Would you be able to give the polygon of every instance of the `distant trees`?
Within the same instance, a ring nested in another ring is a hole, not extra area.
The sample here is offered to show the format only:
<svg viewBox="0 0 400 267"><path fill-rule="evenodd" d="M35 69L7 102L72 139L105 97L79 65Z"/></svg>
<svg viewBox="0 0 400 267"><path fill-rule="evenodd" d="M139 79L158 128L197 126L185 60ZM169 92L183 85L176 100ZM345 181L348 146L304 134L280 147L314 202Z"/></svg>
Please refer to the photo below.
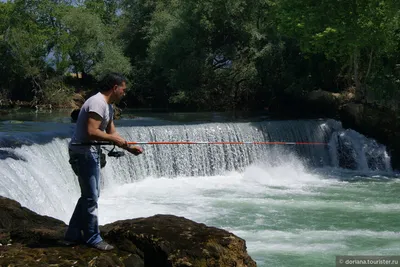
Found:
<svg viewBox="0 0 400 267"><path fill-rule="evenodd" d="M79 86L88 87L94 86L93 81L109 70L118 71L128 76L131 90L126 101L128 105L199 110L257 109L267 105L272 97L288 93L298 93L315 89L323 89L338 92L354 87L358 100L387 103L400 100L399 46L400 42L400 2L395 0L329 1L313 2L309 0L292 1L288 0L206 0L202 1L186 0L82 0L78 1L62 0L16 0L12 2L0 2L0 96L50 103L56 99L66 99L73 89L67 74L80 72L83 76Z"/></svg>
<svg viewBox="0 0 400 267"><path fill-rule="evenodd" d="M400 5L399 1L380 1L374 0L352 1L321 1L317 3L304 0L300 1L280 0L278 6L279 27L281 32L296 39L299 43L302 51L308 54L323 53L327 59L332 59L340 65L342 71L337 75L346 80L348 86L355 86L358 99L365 99L367 86L373 84L374 78L382 79L382 76L393 74L394 64L399 52L399 33ZM382 72L382 68L392 68L388 73Z"/></svg>
<svg viewBox="0 0 400 267"><path fill-rule="evenodd" d="M2 63L3 74L0 83L2 90L9 90L13 98L25 100L33 99L38 102L52 102L52 93L47 91L61 90L64 95L66 90L71 91L67 86L60 86L59 78L71 73L82 73L83 77L90 75L98 78L103 73L111 69L129 75L131 68L128 58L123 55L122 45L118 38L113 37L111 29L106 26L95 12L83 6L73 6L67 1L59 1L43 0L37 1L17 0L13 2L0 3L1 9L5 11L2 15L1 40L1 58L6 59ZM51 81L55 81L53 86Z"/></svg>

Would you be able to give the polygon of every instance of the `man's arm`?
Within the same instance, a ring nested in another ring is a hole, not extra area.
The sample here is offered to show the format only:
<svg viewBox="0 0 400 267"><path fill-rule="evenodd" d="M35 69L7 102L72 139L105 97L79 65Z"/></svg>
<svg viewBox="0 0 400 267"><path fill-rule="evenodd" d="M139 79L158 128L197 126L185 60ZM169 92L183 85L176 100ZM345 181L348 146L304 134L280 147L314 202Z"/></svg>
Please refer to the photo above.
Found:
<svg viewBox="0 0 400 267"><path fill-rule="evenodd" d="M142 153L143 151L143 149L142 148L138 146L126 145L126 147L122 147L131 153L135 155L138 155ZM108 125L107 124L106 132L111 135L115 136L120 137L120 136L116 130L113 119L112 121L111 119Z"/></svg>
<svg viewBox="0 0 400 267"><path fill-rule="evenodd" d="M109 134L114 135L118 135L119 137L118 131L117 133L116 128L114 124L114 120L112 118L107 126L106 131Z"/></svg>
<svg viewBox="0 0 400 267"><path fill-rule="evenodd" d="M122 137L117 134L115 134L116 132L114 124L113 126L109 124L107 128L111 128L107 132L103 132L100 128L101 123L102 119L100 115L94 112L89 112L88 123L87 129L90 140L109 141L115 143L117 146L125 148L127 145L127 143ZM113 130L115 133L111 134Z"/></svg>

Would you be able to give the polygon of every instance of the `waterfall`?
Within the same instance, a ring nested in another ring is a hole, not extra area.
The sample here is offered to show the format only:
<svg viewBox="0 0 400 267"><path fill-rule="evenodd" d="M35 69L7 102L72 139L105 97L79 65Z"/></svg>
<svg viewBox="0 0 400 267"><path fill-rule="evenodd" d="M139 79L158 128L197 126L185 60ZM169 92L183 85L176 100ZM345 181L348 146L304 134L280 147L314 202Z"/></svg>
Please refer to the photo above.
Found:
<svg viewBox="0 0 400 267"><path fill-rule="evenodd" d="M142 145L146 152L138 157L108 158L113 173L119 173L119 182L124 183L130 182L134 179L140 179L146 177L203 176L210 176L219 175L226 171L241 170L253 163L263 161L273 161L276 154L271 152L278 149L280 154L291 153L297 154L311 165L330 165L330 156L326 146L314 145L283 146L279 145L255 145L251 144L239 145L218 145L195 144L191 145ZM233 142L242 141L246 142L267 141L323 142L328 142L331 135L338 125L335 121L326 122L310 120L311 121L279 121L244 123L216 123L166 126L156 126L120 127L119 131L127 140L138 141L178 141Z"/></svg>
<svg viewBox="0 0 400 267"><path fill-rule="evenodd" d="M107 183L115 183L122 184L149 177L190 177L222 175L230 171L242 171L250 165L267 163L271 165L279 163L293 155L302 160L305 165L312 167L327 167L346 168L365 171L391 171L390 158L384 146L354 131L343 129L340 122L333 120L296 120L291 121L269 121L238 123L209 123L166 125L139 125L117 127L120 134L129 141L202 141L211 142L215 141L228 142L242 141L247 142L265 141L284 142L323 142L329 145L209 145L205 144L185 145L143 145L144 154L137 156L129 155L119 158L107 158L107 164L102 171L103 187L107 187ZM64 124L49 126L50 130L42 131L15 133L6 132L0 133L0 195L15 199L41 214L49 214L66 219L71 215L64 212L72 209L70 198L77 199L79 195L79 185L69 165L67 146L74 124ZM105 154L110 147L104 146Z"/></svg>
<svg viewBox="0 0 400 267"><path fill-rule="evenodd" d="M29 207L39 214L50 215L54 217L67 219L70 214L65 213L71 209L71 203L68 199L77 199L80 193L78 181L74 177L72 170L68 164L67 139L59 139L57 138L46 144L40 144L24 145L20 147L12 148L0 148L0 195L14 199L21 203L21 205Z"/></svg>
<svg viewBox="0 0 400 267"><path fill-rule="evenodd" d="M378 143L373 139L369 139L354 130L348 129L334 132L330 140L329 146L331 147L332 166L350 169L364 171L368 170L377 171L392 171L390 163L390 158L386 150L386 147Z"/></svg>

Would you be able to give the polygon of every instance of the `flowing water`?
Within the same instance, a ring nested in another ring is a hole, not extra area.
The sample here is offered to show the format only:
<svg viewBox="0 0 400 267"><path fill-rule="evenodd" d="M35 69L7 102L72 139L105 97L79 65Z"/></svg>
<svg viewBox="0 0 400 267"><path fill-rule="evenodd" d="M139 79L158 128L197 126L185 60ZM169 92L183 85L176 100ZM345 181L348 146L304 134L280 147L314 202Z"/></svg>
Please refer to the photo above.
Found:
<svg viewBox="0 0 400 267"><path fill-rule="evenodd" d="M104 224L123 219L151 216L157 214L172 214L227 230L246 240L248 253L256 261L258 266L335 266L335 255L396 255L400 249L398 194L400 190L399 174L391 169L389 156L384 146L352 130L343 130L340 122L332 120L280 120L260 119L235 121L215 120L189 121L166 118L140 116L117 121L117 126L122 136L131 141L243 141L324 142L326 145L144 145L145 153L137 157L107 158L107 163L102 172L102 188L99 204L100 223ZM67 223L80 193L77 181L68 163L67 144L75 126L66 116L55 119L18 120L9 117L0 122L0 195L14 199L35 212L60 219Z"/></svg>

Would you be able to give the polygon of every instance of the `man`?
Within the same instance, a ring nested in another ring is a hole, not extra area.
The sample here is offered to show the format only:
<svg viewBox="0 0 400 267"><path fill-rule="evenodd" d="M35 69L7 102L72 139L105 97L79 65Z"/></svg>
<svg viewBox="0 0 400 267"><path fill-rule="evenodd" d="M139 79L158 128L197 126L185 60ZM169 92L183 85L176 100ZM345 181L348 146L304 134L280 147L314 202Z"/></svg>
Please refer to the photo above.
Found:
<svg viewBox="0 0 400 267"><path fill-rule="evenodd" d="M99 145L75 146L70 144L77 143L103 141L109 141L126 150L135 155L139 155L143 152L142 148L135 146L129 146L126 140L117 133L113 120L113 112L112 103L118 103L125 94L126 86L126 79L121 75L116 73L112 73L105 76L101 84L100 92L89 98L82 106L77 119L75 131L69 145L70 163L74 172L78 177L81 190L81 196L78 201L72 216L65 236L65 240L72 243L78 243L83 241L88 245L101 250L110 250L114 248L102 239L99 229L97 213L99 193L100 189L100 158L101 149Z"/></svg>

